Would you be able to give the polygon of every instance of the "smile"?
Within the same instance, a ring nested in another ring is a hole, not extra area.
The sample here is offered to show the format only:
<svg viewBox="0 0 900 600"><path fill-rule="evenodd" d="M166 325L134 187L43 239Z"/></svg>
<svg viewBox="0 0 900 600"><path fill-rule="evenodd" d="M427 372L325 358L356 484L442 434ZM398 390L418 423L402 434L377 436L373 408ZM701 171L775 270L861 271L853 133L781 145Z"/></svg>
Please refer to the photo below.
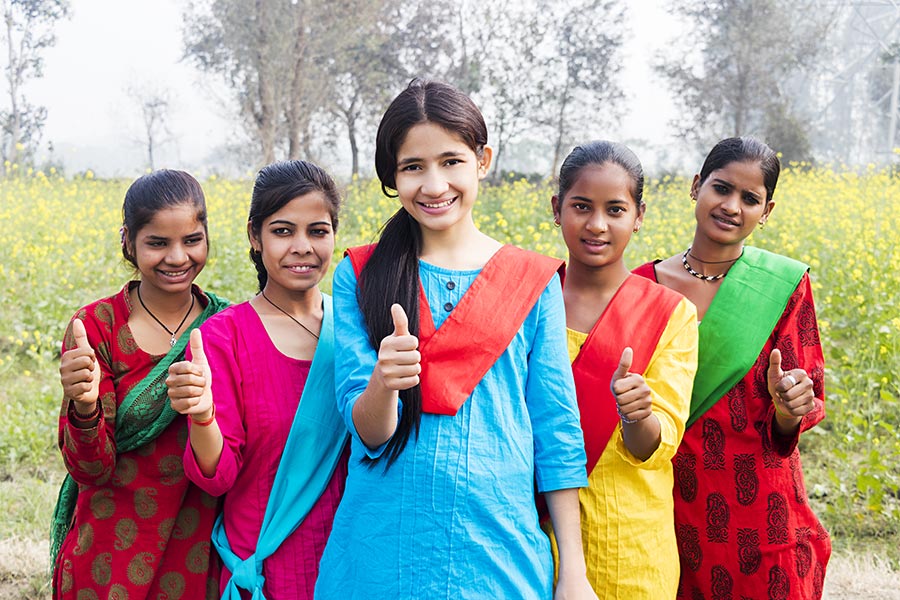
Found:
<svg viewBox="0 0 900 600"><path fill-rule="evenodd" d="M582 239L582 242L586 245L594 247L603 247L609 244L609 241L597 240Z"/></svg>
<svg viewBox="0 0 900 600"><path fill-rule="evenodd" d="M713 219L724 224L736 227L740 226L736 221L723 217L713 215Z"/></svg>
<svg viewBox="0 0 900 600"><path fill-rule="evenodd" d="M158 270L161 274L167 277L180 277L188 273L189 269L179 271L166 271Z"/></svg>
<svg viewBox="0 0 900 600"><path fill-rule="evenodd" d="M290 271L294 273L307 273L313 271L316 267L312 265L292 265L285 267Z"/></svg>
<svg viewBox="0 0 900 600"><path fill-rule="evenodd" d="M418 202L418 204L426 208L431 209L438 209L446 207L451 205L456 201L457 197L454 197L447 200L441 201L434 203L430 203Z"/></svg>

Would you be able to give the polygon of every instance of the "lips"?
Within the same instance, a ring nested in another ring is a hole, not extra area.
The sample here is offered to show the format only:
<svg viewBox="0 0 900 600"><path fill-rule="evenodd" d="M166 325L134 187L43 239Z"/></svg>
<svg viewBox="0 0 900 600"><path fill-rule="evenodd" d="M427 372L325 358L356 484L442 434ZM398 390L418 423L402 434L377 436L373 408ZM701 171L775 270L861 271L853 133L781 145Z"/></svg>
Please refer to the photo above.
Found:
<svg viewBox="0 0 900 600"><path fill-rule="evenodd" d="M430 203L420 202L416 203L424 208L434 210L444 208L451 205L459 198L456 196L448 199Z"/></svg>
<svg viewBox="0 0 900 600"><path fill-rule="evenodd" d="M286 265L285 268L293 273L301 274L305 274L314 271L317 267L316 265L304 264L298 265Z"/></svg>
<svg viewBox="0 0 900 600"><path fill-rule="evenodd" d="M737 221L723 216L717 215L712 215L712 217L716 222L729 227L738 227L741 225Z"/></svg>

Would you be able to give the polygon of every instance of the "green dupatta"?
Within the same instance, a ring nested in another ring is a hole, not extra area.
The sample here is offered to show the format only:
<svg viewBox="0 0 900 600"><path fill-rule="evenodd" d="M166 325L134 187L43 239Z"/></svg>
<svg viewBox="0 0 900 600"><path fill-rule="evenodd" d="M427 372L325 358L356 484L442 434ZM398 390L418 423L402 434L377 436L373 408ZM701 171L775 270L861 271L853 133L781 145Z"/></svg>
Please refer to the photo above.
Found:
<svg viewBox="0 0 900 600"><path fill-rule="evenodd" d="M116 436L117 454L132 451L155 439L169 426L178 415L171 407L167 397L167 387L165 383L170 365L183 359L191 330L199 326L211 316L227 307L231 303L209 292L204 292L209 301L202 313L191 323L172 348L149 373L146 377L133 387L118 408L116 416ZM61 486L51 523L50 539L52 564L55 571L61 546L71 526L79 490L78 485L68 473Z"/></svg>
<svg viewBox="0 0 900 600"><path fill-rule="evenodd" d="M746 246L742 256L729 270L700 324L698 369L695 377L687 428L695 422L749 372L782 315L790 298L808 267L804 263L760 249Z"/></svg>

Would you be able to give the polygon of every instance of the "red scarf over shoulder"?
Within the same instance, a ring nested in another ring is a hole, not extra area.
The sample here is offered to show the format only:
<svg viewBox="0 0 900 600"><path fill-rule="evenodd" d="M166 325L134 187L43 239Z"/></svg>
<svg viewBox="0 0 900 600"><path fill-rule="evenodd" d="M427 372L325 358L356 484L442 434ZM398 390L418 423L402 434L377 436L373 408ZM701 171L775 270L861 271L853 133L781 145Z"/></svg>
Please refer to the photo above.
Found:
<svg viewBox="0 0 900 600"><path fill-rule="evenodd" d="M676 292L636 275L630 275L617 291L590 332L572 366L585 441L588 474L592 471L607 445L619 421L615 398L611 390L611 381L624 348L633 348L633 360L630 372L642 374L646 371L661 336L673 312L683 297Z"/></svg>
<svg viewBox="0 0 900 600"><path fill-rule="evenodd" d="M419 302L419 349L421 357L422 412L454 416L487 372L509 345L554 274L562 266L562 261L505 244L485 265L457 305L437 331L424 292L420 285ZM376 245L348 248L345 253L350 259L358 279Z"/></svg>

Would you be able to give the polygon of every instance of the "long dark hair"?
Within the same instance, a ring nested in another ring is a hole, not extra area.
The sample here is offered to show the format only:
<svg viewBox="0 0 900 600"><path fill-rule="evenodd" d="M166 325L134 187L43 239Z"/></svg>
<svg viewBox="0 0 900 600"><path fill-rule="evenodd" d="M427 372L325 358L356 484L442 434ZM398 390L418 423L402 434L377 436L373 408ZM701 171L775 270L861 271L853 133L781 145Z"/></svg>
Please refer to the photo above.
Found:
<svg viewBox="0 0 900 600"><path fill-rule="evenodd" d="M400 304L408 316L410 333L419 334L419 255L422 249L422 237L419 225L402 206L384 225L376 248L359 276L358 302L367 327L370 343L377 351L382 340L393 332L393 323L390 311L391 304ZM390 104L380 122L376 138L375 166L384 195L396 198L396 187L397 153L411 127L426 122L439 125L459 138L480 158L487 142L487 129L481 112L468 96L452 86L440 82L415 79ZM384 457L388 468L403 451L413 430L418 434L422 403L420 386L400 391L403 408L397 428L381 457L369 462L371 466Z"/></svg>
<svg viewBox="0 0 900 600"><path fill-rule="evenodd" d="M641 163L633 151L623 144L604 140L597 140L575 147L565 159L560 169L558 185L558 196L560 204L571 187L575 184L580 173L585 167L594 165L601 166L607 163L613 163L623 168L630 177L632 183L630 191L638 209L643 203L644 174Z"/></svg>
<svg viewBox="0 0 900 600"><path fill-rule="evenodd" d="M135 245L137 233L152 220L156 213L162 210L186 204L194 207L196 219L203 225L207 247L209 248L206 202L204 194L200 185L196 179L185 171L165 169L161 169L144 175L133 182L126 192L122 208L123 224L122 252L125 259L137 269L137 261L130 249Z"/></svg>
<svg viewBox="0 0 900 600"><path fill-rule="evenodd" d="M253 235L260 239L262 226L265 219L277 212L293 199L315 191L321 192L325 199L332 222L332 231L337 232L340 203L340 197L334 182L328 173L313 163L300 160L291 160L273 163L261 169L257 175L253 188L248 220ZM249 255L256 269L260 292L265 288L268 276L262 258L262 254L251 247Z"/></svg>
<svg viewBox="0 0 900 600"><path fill-rule="evenodd" d="M699 184L703 183L713 171L723 168L733 162L759 162L764 180L764 186L766 190L766 203L772 199L779 177L781 165L776 152L763 142L751 137L734 137L721 140L712 149L707 156L701 168Z"/></svg>

